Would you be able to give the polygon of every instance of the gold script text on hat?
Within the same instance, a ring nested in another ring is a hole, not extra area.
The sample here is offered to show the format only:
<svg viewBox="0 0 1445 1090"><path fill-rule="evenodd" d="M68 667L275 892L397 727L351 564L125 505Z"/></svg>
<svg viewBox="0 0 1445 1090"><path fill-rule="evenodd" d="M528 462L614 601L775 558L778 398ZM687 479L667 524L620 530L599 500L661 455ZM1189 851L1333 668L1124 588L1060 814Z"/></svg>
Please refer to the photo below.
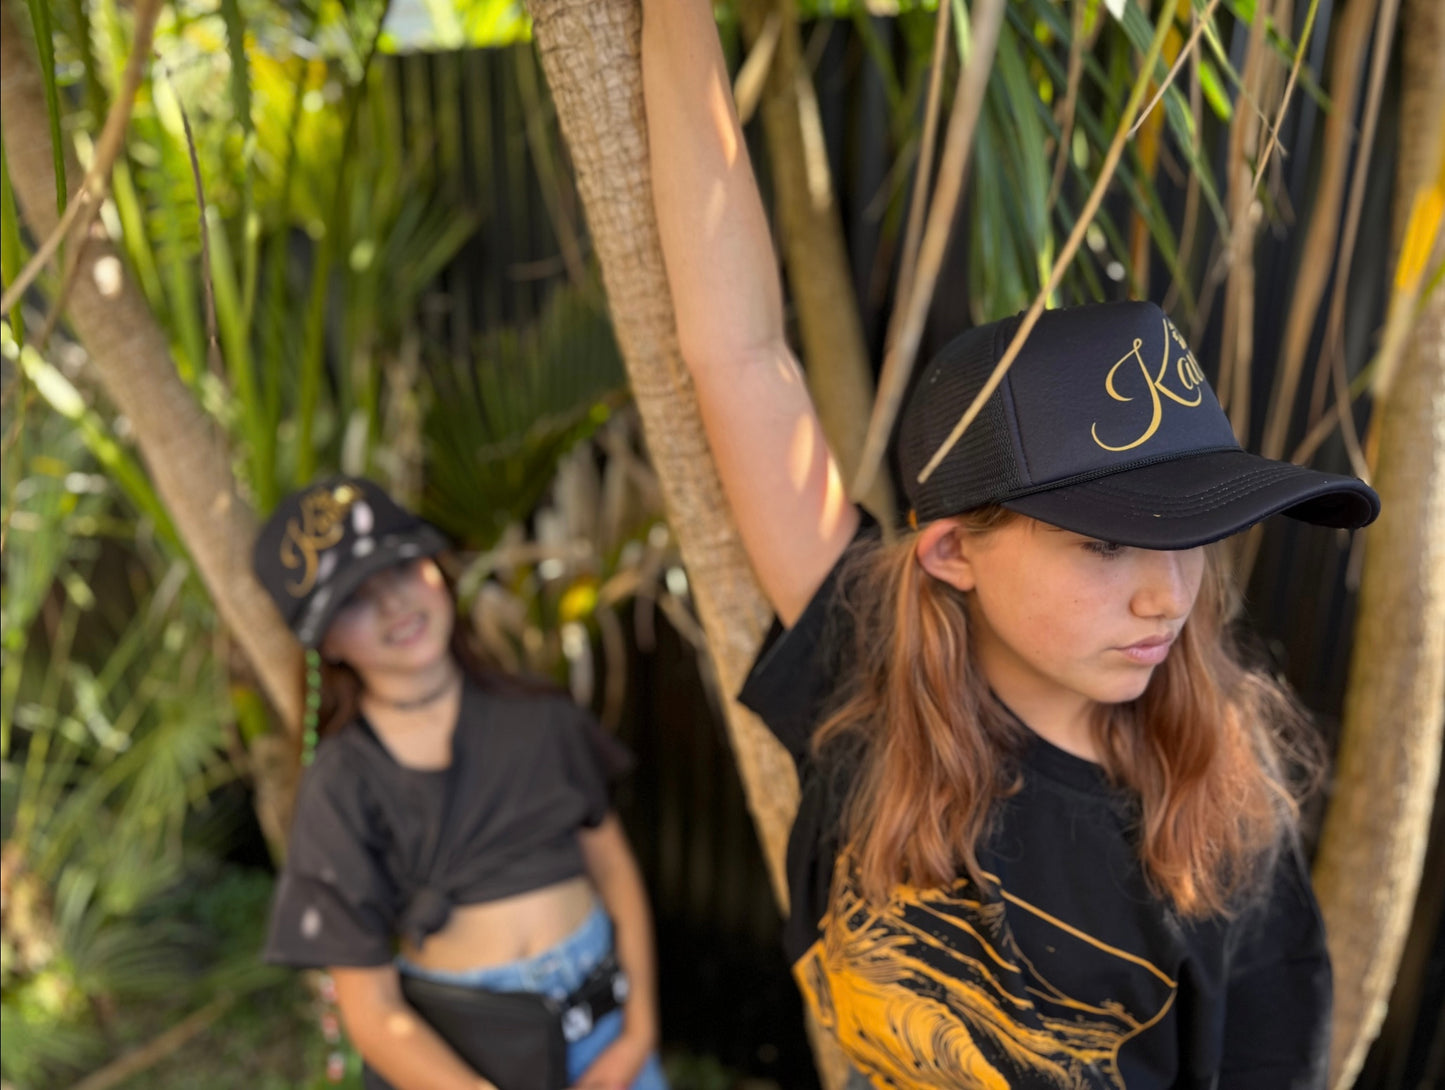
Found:
<svg viewBox="0 0 1445 1090"><path fill-rule="evenodd" d="M1140 447L1156 433L1163 419L1162 395L1187 408L1199 407L1202 402L1201 387L1205 381L1203 373L1194 357L1170 322L1166 320L1162 356L1156 373L1152 374L1141 353L1142 339L1134 338L1132 349L1112 365L1105 378L1105 390L1114 401L1127 402L1135 399L1131 396L1120 393L1115 380L1120 368L1131 360L1137 365L1151 399L1152 413L1146 429L1133 441L1117 446L1106 443L1100 438L1097 420L1091 427L1091 436L1098 447L1111 452L1121 452ZM1177 393L1169 384L1170 347L1171 333L1174 340L1183 347L1184 354L1178 357L1175 367L1177 382L1187 394Z"/></svg>
<svg viewBox="0 0 1445 1090"><path fill-rule="evenodd" d="M281 542L280 560L287 569L302 568L298 582L287 584L287 590L295 597L303 597L311 590L316 580L319 552L339 542L344 534L344 521L346 514L359 496L358 490L349 485L343 485L333 490L318 487L300 500L300 518L288 520L286 533Z"/></svg>

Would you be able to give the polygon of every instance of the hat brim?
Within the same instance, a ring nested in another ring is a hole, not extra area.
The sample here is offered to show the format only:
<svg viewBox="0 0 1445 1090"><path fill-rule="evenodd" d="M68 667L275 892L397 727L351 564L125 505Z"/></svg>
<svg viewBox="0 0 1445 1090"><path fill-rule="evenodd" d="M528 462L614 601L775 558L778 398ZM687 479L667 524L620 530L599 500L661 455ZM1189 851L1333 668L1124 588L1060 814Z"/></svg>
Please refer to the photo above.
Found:
<svg viewBox="0 0 1445 1090"><path fill-rule="evenodd" d="M434 556L448 547L448 540L429 523L421 522L412 527L380 535L371 551L362 557L354 557L339 570L330 582L313 593L307 606L298 617L293 629L304 648L314 648L318 646L337 613L357 589L375 573L407 561ZM325 597L316 602L324 589Z"/></svg>
<svg viewBox="0 0 1445 1090"><path fill-rule="evenodd" d="M1352 477L1324 473L1256 456L1242 450L1224 450L1190 455L1003 501L1003 507L1081 534L1124 545L1161 550L1190 548L1228 537L1276 513L1321 526L1353 529L1369 524L1379 512L1379 498L1369 486Z"/></svg>

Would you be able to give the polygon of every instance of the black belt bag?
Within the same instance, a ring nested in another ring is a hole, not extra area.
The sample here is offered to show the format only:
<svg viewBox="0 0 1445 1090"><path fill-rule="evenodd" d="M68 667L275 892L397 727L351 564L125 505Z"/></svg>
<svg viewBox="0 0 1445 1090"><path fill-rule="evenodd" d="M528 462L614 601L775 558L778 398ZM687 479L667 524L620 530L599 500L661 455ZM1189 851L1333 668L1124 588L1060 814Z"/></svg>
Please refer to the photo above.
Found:
<svg viewBox="0 0 1445 1090"><path fill-rule="evenodd" d="M407 1002L467 1064L501 1090L565 1090L567 1084L566 1045L589 1035L597 1021L626 1002L628 983L613 954L608 954L573 994L560 1002L544 995L524 992L494 992L401 974L401 991ZM363 1073L364 1090L393 1090L389 1083L367 1065Z"/></svg>

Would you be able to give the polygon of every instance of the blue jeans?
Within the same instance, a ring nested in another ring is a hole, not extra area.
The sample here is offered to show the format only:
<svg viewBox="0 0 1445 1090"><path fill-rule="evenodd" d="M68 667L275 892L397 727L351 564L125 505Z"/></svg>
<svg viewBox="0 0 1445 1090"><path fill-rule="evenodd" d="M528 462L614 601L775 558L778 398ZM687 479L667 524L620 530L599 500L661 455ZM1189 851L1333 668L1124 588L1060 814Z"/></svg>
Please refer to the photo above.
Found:
<svg viewBox="0 0 1445 1090"><path fill-rule="evenodd" d="M398 971L411 976L449 984L501 992L523 991L544 994L561 1001L574 992L613 948L612 922L600 905L596 905L577 930L552 947L534 956L483 968L458 972L427 969L398 957ZM623 1010L615 1010L598 1020L591 1033L567 1046L568 1082L575 1082L595 1059L620 1036L623 1024ZM669 1090L657 1057L651 1054L632 1085L632 1090Z"/></svg>

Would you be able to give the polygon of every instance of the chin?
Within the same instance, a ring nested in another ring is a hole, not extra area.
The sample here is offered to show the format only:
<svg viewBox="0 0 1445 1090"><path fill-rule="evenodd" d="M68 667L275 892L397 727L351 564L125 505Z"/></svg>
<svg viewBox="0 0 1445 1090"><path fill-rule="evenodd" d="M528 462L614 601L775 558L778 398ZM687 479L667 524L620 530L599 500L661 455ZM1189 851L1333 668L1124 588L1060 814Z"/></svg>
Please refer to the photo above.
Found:
<svg viewBox="0 0 1445 1090"><path fill-rule="evenodd" d="M420 671L432 667L442 658L449 654L450 649L446 642L429 639L411 646L391 649L385 657L386 667L392 670Z"/></svg>
<svg viewBox="0 0 1445 1090"><path fill-rule="evenodd" d="M1141 678L1121 679L1116 683L1100 687L1100 691L1092 696L1095 700L1103 704L1126 704L1135 701L1145 693L1152 678L1153 673L1152 669Z"/></svg>
<svg viewBox="0 0 1445 1090"><path fill-rule="evenodd" d="M408 664L418 669L427 668L433 666L439 661L449 655L450 651L448 644L444 641L425 646L421 646L411 649L405 660Z"/></svg>

